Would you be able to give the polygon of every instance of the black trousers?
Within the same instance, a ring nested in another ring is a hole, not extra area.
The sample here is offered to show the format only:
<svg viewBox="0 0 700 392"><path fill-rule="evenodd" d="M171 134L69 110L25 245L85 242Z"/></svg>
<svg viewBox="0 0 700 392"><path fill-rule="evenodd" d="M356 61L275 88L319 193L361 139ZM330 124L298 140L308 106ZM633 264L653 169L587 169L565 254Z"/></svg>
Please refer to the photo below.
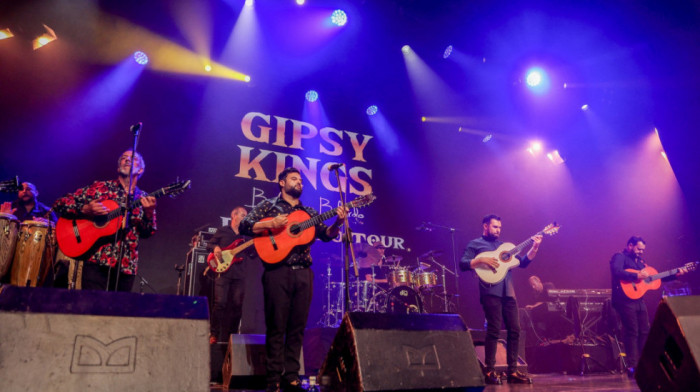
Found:
<svg viewBox="0 0 700 392"><path fill-rule="evenodd" d="M517 370L518 358L518 348L520 333L520 327L517 302L514 297L501 297L489 295L485 295L481 297L481 302L485 315L487 323L487 329L485 339L485 362L486 372L491 371L495 369L497 347L501 326L504 321L507 332L506 357L509 374Z"/></svg>
<svg viewBox="0 0 700 392"><path fill-rule="evenodd" d="M228 342L230 334L234 333L238 333L242 316L245 291L245 280L241 278L230 270L217 277L215 281L214 296L214 303L212 317L211 333L220 342Z"/></svg>
<svg viewBox="0 0 700 392"><path fill-rule="evenodd" d="M313 289L313 271L309 268L294 269L287 265L283 264L267 268L263 274L262 279L263 286L266 329L266 367L268 383L278 382L282 379L289 381L297 380L300 367L300 356L303 343L303 338L310 307Z"/></svg>
<svg viewBox="0 0 700 392"><path fill-rule="evenodd" d="M83 290L92 290L128 292L132 291L133 286L135 279L135 275L129 275L122 272L118 272L116 268L112 268L110 273L109 267L86 261L83 264L81 286ZM107 289L108 280L109 278L109 286Z"/></svg>
<svg viewBox="0 0 700 392"><path fill-rule="evenodd" d="M649 334L650 325L647 307L643 300L629 301L630 302L617 301L613 302L613 306L618 313L623 327L623 341L627 357L627 365L630 367L636 367L640 354Z"/></svg>

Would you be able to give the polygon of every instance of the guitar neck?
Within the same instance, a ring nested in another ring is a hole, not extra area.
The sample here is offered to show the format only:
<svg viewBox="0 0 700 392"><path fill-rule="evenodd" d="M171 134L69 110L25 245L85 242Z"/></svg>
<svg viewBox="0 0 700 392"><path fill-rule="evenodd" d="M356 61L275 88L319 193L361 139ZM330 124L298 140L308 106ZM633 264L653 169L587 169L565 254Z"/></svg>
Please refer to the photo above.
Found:
<svg viewBox="0 0 700 392"><path fill-rule="evenodd" d="M530 237L518 245L509 252L513 255L517 255L520 254L523 250L532 244L533 242L532 238ZM539 235L543 234L543 231L541 231L533 235Z"/></svg>
<svg viewBox="0 0 700 392"><path fill-rule="evenodd" d="M652 275L645 279L645 281L651 282L652 281L665 278L669 276L675 275L679 272L680 268L676 268L653 275Z"/></svg>
<svg viewBox="0 0 700 392"><path fill-rule="evenodd" d="M118 217L122 215L122 208L117 208L117 209L110 211L107 216L107 220L111 220ZM158 190L148 194L145 196L152 196L156 198L160 198L166 194L164 187ZM141 204L140 198L137 200L132 200L130 209L138 208Z"/></svg>
<svg viewBox="0 0 700 392"><path fill-rule="evenodd" d="M323 222L328 219L336 215L337 215L337 208L335 208L318 215L303 222L298 224L301 231L305 230L310 227L314 226L319 223Z"/></svg>

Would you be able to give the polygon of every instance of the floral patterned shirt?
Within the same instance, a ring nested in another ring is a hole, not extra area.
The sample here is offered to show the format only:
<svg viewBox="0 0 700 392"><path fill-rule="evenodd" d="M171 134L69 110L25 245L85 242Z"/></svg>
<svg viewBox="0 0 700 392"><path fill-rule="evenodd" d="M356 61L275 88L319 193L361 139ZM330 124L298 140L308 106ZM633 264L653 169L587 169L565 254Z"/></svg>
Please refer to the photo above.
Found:
<svg viewBox="0 0 700 392"><path fill-rule="evenodd" d="M138 260L138 238L147 238L154 234L156 230L155 210L151 218L146 215L139 203L131 212L129 228L125 235L115 244L113 235L101 238L86 256L88 262L96 263L103 265L115 266L122 240L125 240L124 254L121 260L121 271L126 274L133 275L137 274ZM95 200L99 201L110 200L117 202L121 206L125 205L127 193L117 180L108 181L97 181L90 185L79 189L74 193L66 195L55 202L53 206L54 210L61 216L69 218L82 216L81 211L82 207ZM134 193L134 200L138 200L147 194L137 187Z"/></svg>

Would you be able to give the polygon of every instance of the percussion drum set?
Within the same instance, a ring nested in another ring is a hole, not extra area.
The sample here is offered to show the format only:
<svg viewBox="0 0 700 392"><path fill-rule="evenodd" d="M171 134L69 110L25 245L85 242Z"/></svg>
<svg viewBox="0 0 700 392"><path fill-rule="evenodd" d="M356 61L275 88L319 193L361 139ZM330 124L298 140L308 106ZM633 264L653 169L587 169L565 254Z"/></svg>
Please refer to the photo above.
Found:
<svg viewBox="0 0 700 392"><path fill-rule="evenodd" d="M13 285L39 287L46 278L52 266L56 244L55 236L52 222L50 227L48 221L28 220L20 223L14 215L0 212L0 278L7 279L6 275L9 273L9 282Z"/></svg>
<svg viewBox="0 0 700 392"><path fill-rule="evenodd" d="M454 307L445 291L446 273L454 274L451 270L445 267L436 260L442 252L430 251L417 258L414 265L402 264L403 257L397 255L387 256L381 247L375 247L364 244L355 244L355 253L360 275L357 280L352 275L349 283L350 303L349 311L402 314L434 313L454 311ZM331 263L327 263L327 268L325 289L327 294L324 315L318 324L334 328L340 324L345 308L344 294L345 283L332 281Z"/></svg>

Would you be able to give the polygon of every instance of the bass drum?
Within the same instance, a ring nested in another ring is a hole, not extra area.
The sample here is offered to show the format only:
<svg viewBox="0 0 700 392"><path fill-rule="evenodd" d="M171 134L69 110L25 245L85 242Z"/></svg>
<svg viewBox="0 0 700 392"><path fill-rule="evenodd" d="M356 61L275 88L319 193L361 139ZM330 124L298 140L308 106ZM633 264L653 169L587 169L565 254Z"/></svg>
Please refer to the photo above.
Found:
<svg viewBox="0 0 700 392"><path fill-rule="evenodd" d="M409 287L401 286L393 289L389 292L386 298L385 309L385 313L400 314L423 313L422 301L418 293Z"/></svg>

